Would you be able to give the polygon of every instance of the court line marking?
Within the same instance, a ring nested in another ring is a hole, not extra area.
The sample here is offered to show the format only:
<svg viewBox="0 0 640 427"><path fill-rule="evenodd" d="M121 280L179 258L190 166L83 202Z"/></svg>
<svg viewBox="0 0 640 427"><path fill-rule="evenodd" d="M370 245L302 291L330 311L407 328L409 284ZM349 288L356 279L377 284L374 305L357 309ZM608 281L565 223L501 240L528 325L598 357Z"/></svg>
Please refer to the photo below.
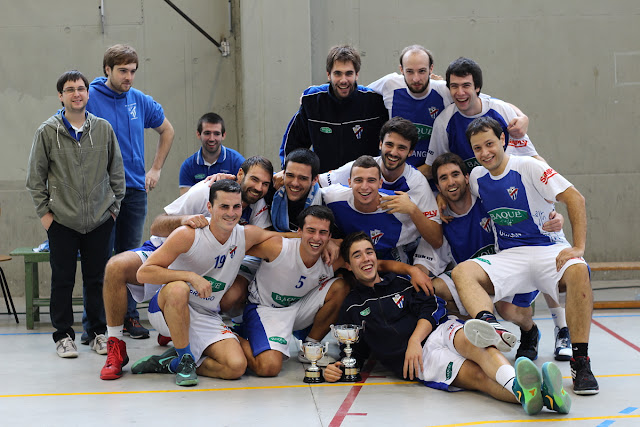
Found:
<svg viewBox="0 0 640 427"><path fill-rule="evenodd" d="M592 323L604 330L604 331L608 333L622 342L626 344L637 351L640 352L640 347L632 343L616 333L602 324L593 319L592 318Z"/></svg>
<svg viewBox="0 0 640 427"><path fill-rule="evenodd" d="M611 416L580 417L574 418L548 418L524 419L502 420L495 420L477 421L465 423L446 424L442 425L432 426L433 427L460 427L482 425L490 424L523 423L555 422L560 421L564 422L571 421L598 420L607 419L605 420L616 419L625 419L640 418L640 415L615 415Z"/></svg>
<svg viewBox="0 0 640 427"><path fill-rule="evenodd" d="M359 382L355 384L351 384L352 387L335 414L328 427L340 427L346 416L349 415L349 411L362 387ZM361 371L361 383L364 385L376 363L375 359L370 359L365 365Z"/></svg>

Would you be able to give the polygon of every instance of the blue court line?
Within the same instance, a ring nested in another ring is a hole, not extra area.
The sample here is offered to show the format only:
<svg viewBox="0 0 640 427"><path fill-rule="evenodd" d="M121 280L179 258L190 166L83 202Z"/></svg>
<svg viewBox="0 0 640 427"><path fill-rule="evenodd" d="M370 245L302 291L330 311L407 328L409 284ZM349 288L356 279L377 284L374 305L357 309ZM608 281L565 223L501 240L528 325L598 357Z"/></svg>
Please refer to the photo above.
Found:
<svg viewBox="0 0 640 427"><path fill-rule="evenodd" d="M629 414L633 412L639 408L633 407L628 407L619 412L621 414ZM597 425L597 427L607 427L611 425L616 421L613 420L607 420Z"/></svg>

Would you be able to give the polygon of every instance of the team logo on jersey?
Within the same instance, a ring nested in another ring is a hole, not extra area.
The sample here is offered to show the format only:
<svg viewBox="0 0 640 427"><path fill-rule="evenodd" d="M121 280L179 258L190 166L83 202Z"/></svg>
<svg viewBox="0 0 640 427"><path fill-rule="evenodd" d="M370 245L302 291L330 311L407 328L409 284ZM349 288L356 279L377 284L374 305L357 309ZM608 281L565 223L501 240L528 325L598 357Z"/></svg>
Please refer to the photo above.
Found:
<svg viewBox="0 0 640 427"><path fill-rule="evenodd" d="M470 258L479 258L486 255L490 255L495 254L495 248L493 244L489 244L475 252Z"/></svg>
<svg viewBox="0 0 640 427"><path fill-rule="evenodd" d="M229 253L229 254L232 259L235 255L237 248L237 247L238 246L234 245L230 248Z"/></svg>
<svg viewBox="0 0 640 427"><path fill-rule="evenodd" d="M248 224L248 222L245 218L241 217L238 223L239 225L243 226Z"/></svg>
<svg viewBox="0 0 640 427"><path fill-rule="evenodd" d="M506 208L499 208L490 211L489 213L491 218L495 224L505 226L511 226L526 220L529 218L528 214L525 210Z"/></svg>
<svg viewBox="0 0 640 427"><path fill-rule="evenodd" d="M438 215L438 211L436 210L433 210L429 211L423 212L424 216L426 216L428 218L433 218L437 216Z"/></svg>
<svg viewBox="0 0 640 427"><path fill-rule="evenodd" d="M274 302L284 307L287 307L301 299L301 297L297 296L292 296L282 295L275 292L272 292L271 296Z"/></svg>
<svg viewBox="0 0 640 427"><path fill-rule="evenodd" d="M548 169L544 171L543 175L541 176L540 181L546 185L547 184L549 179L558 173L554 170L555 169L549 168Z"/></svg>
<svg viewBox="0 0 640 427"><path fill-rule="evenodd" d="M363 131L363 128L359 125L355 125L352 129L357 139L361 139Z"/></svg>
<svg viewBox="0 0 640 427"><path fill-rule="evenodd" d="M366 309L360 312L361 317L362 316L366 316L370 314L371 312L371 310L368 306Z"/></svg>
<svg viewBox="0 0 640 427"><path fill-rule="evenodd" d="M321 127L320 130L320 132L328 134L330 134L332 133L332 129L328 127Z"/></svg>
<svg viewBox="0 0 640 427"><path fill-rule="evenodd" d="M514 139L509 138L508 145L513 147L518 148L526 147L528 143L529 142L525 139L522 140Z"/></svg>
<svg viewBox="0 0 640 427"><path fill-rule="evenodd" d="M392 297L392 298L394 302L398 307L398 308L402 309L404 304L404 296L402 295L397 294Z"/></svg>
<svg viewBox="0 0 640 427"><path fill-rule="evenodd" d="M483 230L487 232L490 232L491 230L490 218L486 217L485 217L481 219L480 224Z"/></svg>
<svg viewBox="0 0 640 427"><path fill-rule="evenodd" d="M447 380L451 379L452 375L453 367L453 362L450 362L447 367L446 372L446 380Z"/></svg>
<svg viewBox="0 0 640 427"><path fill-rule="evenodd" d="M268 211L268 207L265 203L265 207L264 205L263 208L258 211L255 215L255 217L259 216L262 212Z"/></svg>
<svg viewBox="0 0 640 427"><path fill-rule="evenodd" d="M380 230L376 229L370 231L370 236L373 242L374 246L375 246L382 237L385 234Z"/></svg>
<svg viewBox="0 0 640 427"><path fill-rule="evenodd" d="M477 258L475 258L475 260L483 262L489 265L492 265L491 262L483 258L479 257Z"/></svg>
<svg viewBox="0 0 640 427"><path fill-rule="evenodd" d="M518 190L517 188L512 186L507 189L506 190L509 195L511 199L515 201L517 197Z"/></svg>
<svg viewBox="0 0 640 427"><path fill-rule="evenodd" d="M428 109L431 118L435 119L437 117L439 110L439 109L434 106L433 106Z"/></svg>
<svg viewBox="0 0 640 427"><path fill-rule="evenodd" d="M281 337L277 336L273 336L268 338L269 341L276 342L285 345L287 344L287 340Z"/></svg>
<svg viewBox="0 0 640 427"><path fill-rule="evenodd" d="M126 105L126 107L131 118L131 120L134 120L138 118L137 115L137 107L136 103L134 103Z"/></svg>
<svg viewBox="0 0 640 427"><path fill-rule="evenodd" d="M416 127L418 131L418 135L419 139L423 140L426 139L428 140L432 134L432 127L427 125L417 124L415 124Z"/></svg>
<svg viewBox="0 0 640 427"><path fill-rule="evenodd" d="M318 290L322 290L327 283L332 277L322 274L319 279L319 286Z"/></svg>
<svg viewBox="0 0 640 427"><path fill-rule="evenodd" d="M226 283L217 280L211 277L207 276L202 276L211 283L211 288L212 292L218 292L224 290L226 286Z"/></svg>
<svg viewBox="0 0 640 427"><path fill-rule="evenodd" d="M197 174L193 176L196 181L200 181L207 177L206 176L205 174Z"/></svg>

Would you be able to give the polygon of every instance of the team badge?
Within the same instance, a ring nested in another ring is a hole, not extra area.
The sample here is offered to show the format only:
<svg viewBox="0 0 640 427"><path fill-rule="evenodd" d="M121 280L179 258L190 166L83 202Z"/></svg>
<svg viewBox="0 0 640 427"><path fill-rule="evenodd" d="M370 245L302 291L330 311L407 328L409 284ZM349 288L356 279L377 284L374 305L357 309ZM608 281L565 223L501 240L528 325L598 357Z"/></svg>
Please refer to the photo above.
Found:
<svg viewBox="0 0 640 427"><path fill-rule="evenodd" d="M352 129L357 139L361 139L362 134L363 132L363 128L359 125L355 125Z"/></svg>
<svg viewBox="0 0 640 427"><path fill-rule="evenodd" d="M515 201L517 197L518 189L512 186L506 190L508 193L511 199Z"/></svg>
<svg viewBox="0 0 640 427"><path fill-rule="evenodd" d="M484 231L489 232L490 232L490 219L487 217L481 219L480 224Z"/></svg>
<svg viewBox="0 0 640 427"><path fill-rule="evenodd" d="M371 312L371 311L370 307L367 307L366 309L360 312L361 317L362 316L366 316L370 314Z"/></svg>
<svg viewBox="0 0 640 427"><path fill-rule="evenodd" d="M373 242L374 246L375 246L382 237L385 234L380 230L376 229L370 231L370 236Z"/></svg>
<svg viewBox="0 0 640 427"><path fill-rule="evenodd" d="M126 105L126 107L131 118L131 120L135 120L138 118L137 113L137 107L136 103L134 103Z"/></svg>
<svg viewBox="0 0 640 427"><path fill-rule="evenodd" d="M235 254L237 247L236 245L235 245L230 248L229 253L229 254L232 259L235 255Z"/></svg>
<svg viewBox="0 0 640 427"><path fill-rule="evenodd" d="M398 307L398 308L402 309L404 304L404 296L397 294L395 295L392 298L394 302Z"/></svg>
<svg viewBox="0 0 640 427"><path fill-rule="evenodd" d="M437 116L439 112L439 109L434 106L433 106L428 109L431 118L435 119Z"/></svg>

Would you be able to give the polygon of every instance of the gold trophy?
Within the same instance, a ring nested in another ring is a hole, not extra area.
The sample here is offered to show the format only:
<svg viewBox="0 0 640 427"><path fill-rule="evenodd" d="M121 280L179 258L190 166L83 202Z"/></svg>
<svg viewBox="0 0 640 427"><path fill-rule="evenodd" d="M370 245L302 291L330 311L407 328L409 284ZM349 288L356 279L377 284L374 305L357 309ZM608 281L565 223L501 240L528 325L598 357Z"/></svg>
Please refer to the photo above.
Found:
<svg viewBox="0 0 640 427"><path fill-rule="evenodd" d="M324 382L321 369L316 364L328 351L328 342L324 343L304 342L298 340L299 347L303 352L306 358L311 362L311 366L305 370L304 383L319 383Z"/></svg>
<svg viewBox="0 0 640 427"><path fill-rule="evenodd" d="M361 376L357 367L357 362L355 358L351 357L352 351L351 344L358 342L360 330L364 329L364 321L361 326L352 324L338 325L337 326L331 325L331 328L335 337L340 343L345 345L344 351L346 356L341 361L344 367L344 373L340 381L349 382L357 382L361 381Z"/></svg>

